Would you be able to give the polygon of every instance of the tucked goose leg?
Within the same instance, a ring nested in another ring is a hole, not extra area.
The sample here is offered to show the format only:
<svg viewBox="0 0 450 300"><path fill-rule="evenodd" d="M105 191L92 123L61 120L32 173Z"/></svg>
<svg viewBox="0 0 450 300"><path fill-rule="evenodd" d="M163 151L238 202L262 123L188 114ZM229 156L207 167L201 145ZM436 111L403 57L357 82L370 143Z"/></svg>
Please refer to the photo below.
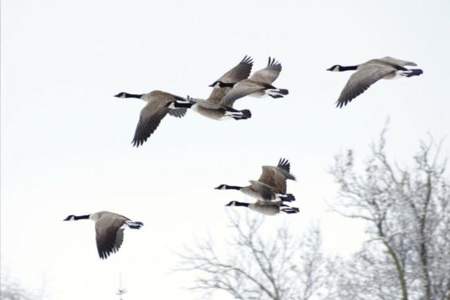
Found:
<svg viewBox="0 0 450 300"><path fill-rule="evenodd" d="M285 97L283 96L288 95L289 91L286 89L280 89L276 88L274 89L270 89L266 92L270 97L275 98L275 99Z"/></svg>
<svg viewBox="0 0 450 300"><path fill-rule="evenodd" d="M296 200L295 196L292 194L278 194L277 197L282 201L288 202L292 202Z"/></svg>
<svg viewBox="0 0 450 300"><path fill-rule="evenodd" d="M140 229L143 225L143 223L139 221L131 221L129 220L125 222L128 227L132 229Z"/></svg>
<svg viewBox="0 0 450 300"><path fill-rule="evenodd" d="M299 212L299 209L296 207L285 207L287 208L282 208L281 211L288 214L294 214Z"/></svg>
<svg viewBox="0 0 450 300"><path fill-rule="evenodd" d="M403 76L407 77L418 76L422 74L424 72L420 69L408 69L410 70L402 71L401 71L400 75Z"/></svg>
<svg viewBox="0 0 450 300"><path fill-rule="evenodd" d="M247 119L251 117L251 113L250 110L245 109L240 111L232 108L227 108L225 114L225 116L227 116L231 117L236 120L242 120Z"/></svg>

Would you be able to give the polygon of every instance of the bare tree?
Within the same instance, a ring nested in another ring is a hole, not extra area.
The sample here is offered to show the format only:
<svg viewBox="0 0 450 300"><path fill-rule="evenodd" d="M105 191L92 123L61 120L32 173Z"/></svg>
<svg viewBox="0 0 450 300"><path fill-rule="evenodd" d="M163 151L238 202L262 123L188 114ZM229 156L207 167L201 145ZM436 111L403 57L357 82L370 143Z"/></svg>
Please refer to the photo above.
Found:
<svg viewBox="0 0 450 300"><path fill-rule="evenodd" d="M5 300L28 300L35 299L34 294L29 291L26 290L15 281L10 278L8 274L2 272L0 280L0 299Z"/></svg>
<svg viewBox="0 0 450 300"><path fill-rule="evenodd" d="M272 238L261 232L263 218L251 218L247 215L245 220L236 216L229 216L234 238L227 245L228 252L221 255L217 245L217 241L208 240L201 242L193 249L188 249L186 254L181 255L181 269L198 273L192 288L205 292L208 297L211 292L219 290L225 291L236 299L271 299L275 300L290 299L294 300L323 299L329 277L329 264L322 254L320 232L317 226L311 227L306 233L302 239L295 238L285 226L278 229Z"/></svg>
<svg viewBox="0 0 450 300"><path fill-rule="evenodd" d="M381 132L379 141L371 145L371 156L366 162L363 169L359 170L355 167L353 153L350 149L345 155L337 156L331 171L340 187L340 195L338 203L333 206L341 215L367 221L367 230L370 240L366 242L362 251L355 256L352 263L347 265L340 279L340 291L342 299L399 299L450 300L450 183L445 174L447 162L440 154L441 144L436 145L431 137L428 142L421 142L411 168L402 167L388 159L386 152L386 129ZM350 297L344 293L355 293Z"/></svg>

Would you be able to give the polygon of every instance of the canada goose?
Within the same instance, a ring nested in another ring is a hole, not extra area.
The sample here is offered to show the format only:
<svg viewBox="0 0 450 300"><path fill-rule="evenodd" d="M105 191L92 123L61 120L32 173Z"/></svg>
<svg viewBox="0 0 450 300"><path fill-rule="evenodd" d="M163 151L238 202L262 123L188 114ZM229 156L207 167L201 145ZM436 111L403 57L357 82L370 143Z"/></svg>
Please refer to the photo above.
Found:
<svg viewBox="0 0 450 300"><path fill-rule="evenodd" d="M138 221L133 221L124 216L114 213L106 211L101 211L92 214L75 216L76 215L70 215L65 218L64 221L74 221L82 219L89 219L95 221L96 241L99 256L102 259L106 259L109 255L118 251L122 244L123 240L124 225L125 225L132 229L140 229L143 225L143 223Z"/></svg>
<svg viewBox="0 0 450 300"><path fill-rule="evenodd" d="M228 71L212 84L209 86L214 88L206 100L188 97L192 104L192 109L198 113L206 117L217 120L223 120L233 118L231 119L240 120L251 118L251 113L248 109L240 110L235 109L230 105L225 105L222 103L222 99L232 88L237 82L247 78L250 74L253 65L253 61L251 57L245 56L240 63Z"/></svg>
<svg viewBox="0 0 450 300"><path fill-rule="evenodd" d="M404 66L417 66L415 62L405 61L390 57L386 57L378 59L373 59L359 65L348 66L335 65L326 70L340 72L352 70L358 70L353 74L351 75L346 85L342 91L336 103L337 107L341 108L346 105L370 87L374 83L381 79L392 79L400 76L407 77L418 76L424 72L420 69L408 69Z"/></svg>
<svg viewBox="0 0 450 300"><path fill-rule="evenodd" d="M269 57L267 66L263 69L257 71L247 79L242 80L235 84L229 92L228 91L221 101L223 105L232 106L234 102L238 99L249 95L254 96L260 96L267 95L273 98L280 98L288 94L288 90L276 88L272 84L278 77L282 69L282 65L273 58Z"/></svg>
<svg viewBox="0 0 450 300"><path fill-rule="evenodd" d="M172 94L157 90L155 90L145 94L132 94L124 92L119 93L114 97L123 98L136 98L144 100L147 104L141 111L139 119L132 142L133 146L138 147L144 143L156 129L159 125L161 121L167 114L179 118L183 117L186 113L186 109L192 105L189 101L181 97Z"/></svg>
<svg viewBox="0 0 450 300"><path fill-rule="evenodd" d="M235 201L231 201L225 206L237 206L246 207L252 210L265 215L275 215L281 212L289 214L299 213L299 209L296 207L291 207L285 204L281 201L266 202L264 201L258 201L254 203L250 203Z"/></svg>
<svg viewBox="0 0 450 300"><path fill-rule="evenodd" d="M262 173L258 181L250 180L250 185L241 187L242 186L233 186L225 184L222 184L214 189L225 190L229 189L238 190L245 194L262 201L272 201L276 200L290 202L295 200L295 196L291 194L286 194L286 179L295 180L295 177L290 172L290 162L286 159L281 158L279 161L277 166L262 166Z"/></svg>

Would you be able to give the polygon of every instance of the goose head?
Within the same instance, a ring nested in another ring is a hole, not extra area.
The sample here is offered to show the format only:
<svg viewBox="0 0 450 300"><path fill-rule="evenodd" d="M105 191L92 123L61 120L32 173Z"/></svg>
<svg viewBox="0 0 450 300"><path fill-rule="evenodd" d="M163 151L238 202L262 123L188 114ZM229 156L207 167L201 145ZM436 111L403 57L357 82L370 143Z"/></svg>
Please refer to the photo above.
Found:
<svg viewBox="0 0 450 300"><path fill-rule="evenodd" d="M237 206L237 201L230 201L229 203L224 206Z"/></svg>
<svg viewBox="0 0 450 300"><path fill-rule="evenodd" d="M220 87L221 84L220 81L217 81L213 82L213 83L208 86L210 87L214 87L212 88L219 87Z"/></svg>
<svg viewBox="0 0 450 300"><path fill-rule="evenodd" d="M121 92L117 94L113 97L122 98L126 98L126 96L127 96L125 92Z"/></svg>
<svg viewBox="0 0 450 300"><path fill-rule="evenodd" d="M91 219L91 215L87 214L89 215L77 215L79 216L74 215L70 215L66 217L63 221L75 221L83 219Z"/></svg>
<svg viewBox="0 0 450 300"><path fill-rule="evenodd" d="M227 189L227 185L226 184L222 184L216 187L214 188L218 190L223 190Z"/></svg>
<svg viewBox="0 0 450 300"><path fill-rule="evenodd" d="M333 66L327 69L327 71L338 72L342 71L342 69L343 69L341 65L333 65Z"/></svg>
<svg viewBox="0 0 450 300"><path fill-rule="evenodd" d="M231 88L233 87L235 83L227 83L220 81L216 81L210 85L208 86L211 87L216 88L216 87L220 88L224 88L227 87Z"/></svg>
<svg viewBox="0 0 450 300"><path fill-rule="evenodd" d="M72 221L76 220L75 217L75 215L70 215L66 217L63 221Z"/></svg>

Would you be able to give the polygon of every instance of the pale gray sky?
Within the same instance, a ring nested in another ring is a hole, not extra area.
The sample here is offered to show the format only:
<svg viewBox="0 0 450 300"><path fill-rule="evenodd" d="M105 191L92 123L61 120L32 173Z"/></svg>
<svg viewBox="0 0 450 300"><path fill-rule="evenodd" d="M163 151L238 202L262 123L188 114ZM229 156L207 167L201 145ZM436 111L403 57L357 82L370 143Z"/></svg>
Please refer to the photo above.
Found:
<svg viewBox="0 0 450 300"><path fill-rule="evenodd" d="M293 216L278 216L267 220L270 227L286 223L298 232L316 220L321 221L327 250L345 254L358 249L362 227L327 212L325 202L334 200L336 188L327 171L335 154L347 148L354 148L359 158L367 154L368 143L376 139L387 117L391 117L388 150L398 160L407 163L419 139L431 133L438 139L449 134L450 32L450 1L260 1L110 1L2 0L1 17L1 265L29 288L45 287L48 299L111 299L121 271L128 291L127 300L139 299L149 294L156 299L198 299L198 295L184 289L191 281L192 275L170 273L178 260L174 252L208 233L219 238L227 235L225 202L246 198L237 193L213 190L219 183L245 184L248 179L257 178L262 164L275 164L280 156L289 158L298 181L289 185L290 191L296 194L301 213ZM284 67L276 85L291 90L288 97L278 100L248 98L237 101L237 108L251 108L253 117L245 121L214 122L192 112L182 119L166 118L144 146L136 149L130 143L143 102L111 97L121 91L141 93L159 89L185 96L206 97L211 90L207 86L247 54L255 59L254 71L264 66L268 56L275 56ZM343 110L339 110L333 105L350 74L325 72L326 68L336 64L355 64L387 55L417 62L425 74L420 77L377 83ZM104 262L99 259L95 247L93 222L62 223L65 215L90 213L98 210L110 210L144 222L142 231L127 231L122 250ZM450 152L448 142L443 150Z"/></svg>

